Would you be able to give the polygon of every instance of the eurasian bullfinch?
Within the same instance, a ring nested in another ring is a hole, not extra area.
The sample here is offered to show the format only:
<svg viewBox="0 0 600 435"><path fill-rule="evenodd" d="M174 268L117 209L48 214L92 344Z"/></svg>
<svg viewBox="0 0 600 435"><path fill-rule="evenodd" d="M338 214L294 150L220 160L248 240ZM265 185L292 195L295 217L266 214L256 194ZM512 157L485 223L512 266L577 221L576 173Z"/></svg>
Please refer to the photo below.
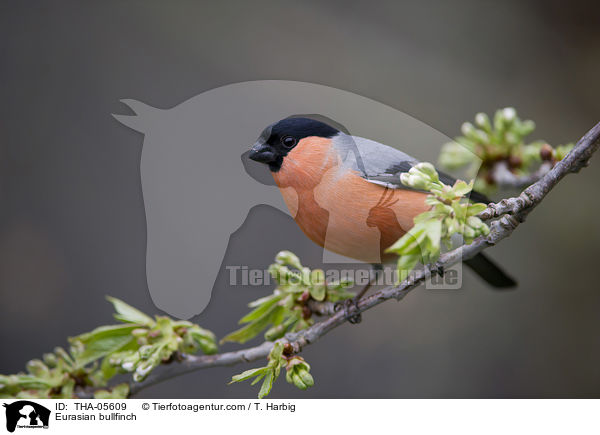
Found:
<svg viewBox="0 0 600 435"><path fill-rule="evenodd" d="M349 135L321 121L304 117L290 117L268 126L262 133L249 154L250 159L267 164L294 219L301 229L312 241L329 250L347 257L373 264L380 264L396 259L394 255L384 251L412 228L414 217L430 208L425 202L426 193L408 188L400 182L400 174L409 170L418 160L394 148L363 138ZM483 255L479 255L464 262L491 285L500 288L512 287L517 283ZM472 191L470 199L479 202L491 202L483 195ZM455 180L446 174L440 173L441 182L452 185Z"/></svg>

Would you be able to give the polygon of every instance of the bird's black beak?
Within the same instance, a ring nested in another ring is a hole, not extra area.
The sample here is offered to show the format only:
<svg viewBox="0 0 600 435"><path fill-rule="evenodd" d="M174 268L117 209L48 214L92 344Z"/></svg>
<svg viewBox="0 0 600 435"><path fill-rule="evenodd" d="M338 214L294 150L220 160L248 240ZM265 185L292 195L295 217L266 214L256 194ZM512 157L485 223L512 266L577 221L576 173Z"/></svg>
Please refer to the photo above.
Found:
<svg viewBox="0 0 600 435"><path fill-rule="evenodd" d="M268 163L275 162L276 158L275 154L270 146L261 142L257 142L252 148L248 157L252 160L263 163Z"/></svg>

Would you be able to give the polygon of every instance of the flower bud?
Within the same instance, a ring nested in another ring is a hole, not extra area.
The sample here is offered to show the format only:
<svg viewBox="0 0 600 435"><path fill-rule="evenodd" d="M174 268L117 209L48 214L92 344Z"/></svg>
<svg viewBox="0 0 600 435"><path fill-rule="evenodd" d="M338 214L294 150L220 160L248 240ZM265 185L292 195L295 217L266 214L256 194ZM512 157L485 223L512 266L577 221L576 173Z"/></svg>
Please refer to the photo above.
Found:
<svg viewBox="0 0 600 435"><path fill-rule="evenodd" d="M309 371L304 368L299 367L297 370L299 376L307 387L310 387L314 385L314 380L312 376L309 372Z"/></svg>
<svg viewBox="0 0 600 435"><path fill-rule="evenodd" d="M475 128L471 123L467 122L466 122L462 124L461 128L461 132L462 132L464 136L471 136L471 135L475 129Z"/></svg>
<svg viewBox="0 0 600 435"><path fill-rule="evenodd" d="M418 169L421 173L426 175L431 181L438 181L439 177L437 172L434 166L430 163L426 162L423 162L418 164L413 167L414 169Z"/></svg>
<svg viewBox="0 0 600 435"><path fill-rule="evenodd" d="M308 388L306 384L304 383L302 379L298 374L296 370L294 370L291 375L292 380L294 385L298 388L302 390L306 390Z"/></svg>
<svg viewBox="0 0 600 435"><path fill-rule="evenodd" d="M56 355L55 355L51 353L47 353L43 355L43 359L47 366L53 368L51 367L55 367L57 364L57 360Z"/></svg>
<svg viewBox="0 0 600 435"><path fill-rule="evenodd" d="M302 313L303 317L306 321L308 319L312 316L312 312L308 306L304 305L302 308Z"/></svg>
<svg viewBox="0 0 600 435"><path fill-rule="evenodd" d="M521 123L520 129L520 133L522 137L526 136L533 132L535 129L535 124L534 122L530 120L526 120Z"/></svg>
<svg viewBox="0 0 600 435"><path fill-rule="evenodd" d="M469 226L465 226L463 232L463 236L468 239L472 239L476 237L476 233L474 229L473 228Z"/></svg>
<svg viewBox="0 0 600 435"><path fill-rule="evenodd" d="M484 129L485 131L490 132L492 128L491 127L491 123L489 117L484 113L478 113L475 117L475 123L480 127Z"/></svg>
<svg viewBox="0 0 600 435"><path fill-rule="evenodd" d="M33 376L43 378L49 375L49 370L47 366L43 362L38 359L34 359L27 362L26 367L27 369Z"/></svg>
<svg viewBox="0 0 600 435"><path fill-rule="evenodd" d="M140 347L138 351L141 359L148 359L150 356L154 351L154 346L150 345L145 345Z"/></svg>
<svg viewBox="0 0 600 435"><path fill-rule="evenodd" d="M515 155L511 155L508 160L508 163L509 167L513 169L521 167L522 163L523 163L521 158L520 157Z"/></svg>
<svg viewBox="0 0 600 435"><path fill-rule="evenodd" d="M299 270L303 268L299 259L295 254L290 251L280 251L276 257L276 261L281 264L289 265Z"/></svg>
<svg viewBox="0 0 600 435"><path fill-rule="evenodd" d="M310 294L308 291L304 291L300 296L298 299L298 302L305 303L306 303L310 296Z"/></svg>
<svg viewBox="0 0 600 435"><path fill-rule="evenodd" d="M505 120L509 123L513 122L516 117L516 111L515 109L511 107L507 107L502 110L502 114Z"/></svg>
<svg viewBox="0 0 600 435"><path fill-rule="evenodd" d="M548 144L543 144L540 149L540 158L544 161L551 161L553 157L554 152L552 147Z"/></svg>
<svg viewBox="0 0 600 435"><path fill-rule="evenodd" d="M294 349L291 343L287 342L289 343L285 343L283 349L283 355L289 356L294 354Z"/></svg>
<svg viewBox="0 0 600 435"><path fill-rule="evenodd" d="M412 173L403 173L400 177L402 183L407 186L417 189L424 190L429 190L431 183L422 176L424 175L419 175Z"/></svg>
<svg viewBox="0 0 600 435"><path fill-rule="evenodd" d="M135 337L140 337L144 336L148 333L148 329L142 328L137 328L130 332Z"/></svg>
<svg viewBox="0 0 600 435"><path fill-rule="evenodd" d="M139 382L146 378L147 376L157 365L155 360L151 359L141 363L137 366L136 370L133 376L135 382Z"/></svg>
<svg viewBox="0 0 600 435"><path fill-rule="evenodd" d="M133 371L134 367L134 363L133 362L127 361L128 362L123 362L121 365L122 369L128 372L129 372Z"/></svg>

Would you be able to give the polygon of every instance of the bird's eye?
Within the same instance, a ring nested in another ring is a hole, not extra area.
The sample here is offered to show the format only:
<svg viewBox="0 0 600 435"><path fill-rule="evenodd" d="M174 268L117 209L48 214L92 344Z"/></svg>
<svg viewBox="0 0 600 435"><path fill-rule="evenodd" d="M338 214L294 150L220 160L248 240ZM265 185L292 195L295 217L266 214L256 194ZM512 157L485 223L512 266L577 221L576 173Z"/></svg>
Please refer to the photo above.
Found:
<svg viewBox="0 0 600 435"><path fill-rule="evenodd" d="M295 146L297 142L296 138L295 138L291 136L284 136L281 140L282 145L287 148L291 148Z"/></svg>

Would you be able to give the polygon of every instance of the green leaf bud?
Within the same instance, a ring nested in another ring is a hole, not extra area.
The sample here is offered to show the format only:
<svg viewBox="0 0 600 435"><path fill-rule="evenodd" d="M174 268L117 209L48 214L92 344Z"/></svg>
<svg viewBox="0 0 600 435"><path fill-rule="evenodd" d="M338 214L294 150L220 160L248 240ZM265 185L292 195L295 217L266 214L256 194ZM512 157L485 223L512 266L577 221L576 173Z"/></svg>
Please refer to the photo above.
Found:
<svg viewBox="0 0 600 435"><path fill-rule="evenodd" d="M302 265L299 259L295 254L290 251L285 250L280 252L276 256L276 261L281 264L288 265L300 270L302 269Z"/></svg>
<svg viewBox="0 0 600 435"><path fill-rule="evenodd" d="M486 131L486 132L491 133L492 129L492 126L489 118L487 114L481 112L476 114L475 119L475 123L480 127Z"/></svg>
<svg viewBox="0 0 600 435"><path fill-rule="evenodd" d="M38 359L27 361L26 368L32 375L40 378L44 378L48 377L50 373L48 368L42 361Z"/></svg>

